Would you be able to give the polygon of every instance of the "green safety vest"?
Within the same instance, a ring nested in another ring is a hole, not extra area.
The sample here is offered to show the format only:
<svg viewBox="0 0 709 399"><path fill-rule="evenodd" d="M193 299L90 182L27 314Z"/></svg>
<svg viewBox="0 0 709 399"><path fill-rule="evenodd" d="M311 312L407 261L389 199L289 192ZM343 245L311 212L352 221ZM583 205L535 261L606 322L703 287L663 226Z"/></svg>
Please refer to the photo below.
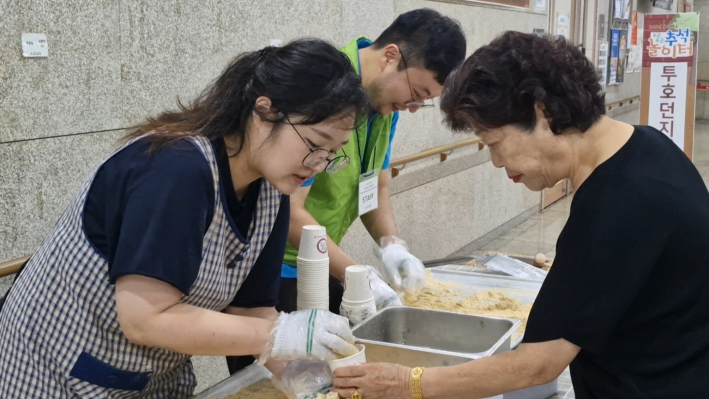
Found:
<svg viewBox="0 0 709 399"><path fill-rule="evenodd" d="M375 169L381 169L388 149L393 117L393 113L386 116L376 114L370 117L351 133L349 142L338 152L337 156L343 155L343 150L350 157L351 161L344 169L334 174L323 172L316 175L305 203L305 208L316 220L320 225L325 226L328 236L339 246L344 235L358 216L359 177L361 173L369 172ZM358 37L340 50L349 57L354 68L361 75L359 67L358 40L369 40L364 37ZM283 263L294 266L296 265L297 250L288 242Z"/></svg>

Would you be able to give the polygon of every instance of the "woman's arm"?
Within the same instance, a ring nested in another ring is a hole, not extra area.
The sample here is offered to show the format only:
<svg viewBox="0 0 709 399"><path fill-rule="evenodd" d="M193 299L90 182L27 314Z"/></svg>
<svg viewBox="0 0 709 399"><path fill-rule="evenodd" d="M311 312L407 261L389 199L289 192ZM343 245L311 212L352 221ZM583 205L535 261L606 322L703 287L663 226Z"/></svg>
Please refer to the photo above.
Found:
<svg viewBox="0 0 709 399"><path fill-rule="evenodd" d="M274 307L262 307L248 308L232 306L228 306L225 312L228 314L232 315L248 317L252 317L274 321L278 318L278 313Z"/></svg>
<svg viewBox="0 0 709 399"><path fill-rule="evenodd" d="M259 355L266 348L275 319L267 319L248 315L240 316L222 313L180 303L183 294L171 285L155 279L139 275L128 275L118 278L116 284L116 305L120 327L128 340L134 344L156 347L192 355L214 356L231 355ZM269 314L269 311L259 311L258 314Z"/></svg>
<svg viewBox="0 0 709 399"><path fill-rule="evenodd" d="M548 383L557 378L578 354L579 347L563 339L552 341L520 345L516 350L450 367L441 367L426 369L421 378L423 397L427 399L444 398L480 398L489 397L524 388Z"/></svg>
<svg viewBox="0 0 709 399"><path fill-rule="evenodd" d="M579 347L563 339L552 341L519 345L518 349L454 366L427 368L421 377L422 396L426 399L447 398L485 398L528 387L551 382L561 374L579 352ZM350 397L356 390L364 397L370 399L411 399L411 368L385 363L369 363L364 365L340 368L334 372L333 390L343 397Z"/></svg>

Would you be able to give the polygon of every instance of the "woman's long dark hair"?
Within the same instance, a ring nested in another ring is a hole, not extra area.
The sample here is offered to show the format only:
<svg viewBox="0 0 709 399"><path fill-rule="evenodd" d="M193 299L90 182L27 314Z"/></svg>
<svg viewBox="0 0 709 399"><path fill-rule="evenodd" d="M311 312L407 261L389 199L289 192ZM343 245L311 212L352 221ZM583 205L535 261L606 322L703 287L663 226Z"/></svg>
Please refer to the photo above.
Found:
<svg viewBox="0 0 709 399"><path fill-rule="evenodd" d="M291 42L283 47L270 47L237 56L220 76L191 103L186 106L178 100L179 110L165 112L136 127L125 138L129 139L153 132L149 137L155 147L181 137L201 135L211 140L230 136L239 138L239 144L233 156L240 152L246 140L246 125L254 110L255 100L262 95L270 98L273 106L278 113L275 119L257 111L260 117L275 123L274 130L292 113L304 117L298 124L315 124L336 116L354 116L356 125L365 117L369 109L369 98L349 59L329 43L315 39L304 39Z"/></svg>

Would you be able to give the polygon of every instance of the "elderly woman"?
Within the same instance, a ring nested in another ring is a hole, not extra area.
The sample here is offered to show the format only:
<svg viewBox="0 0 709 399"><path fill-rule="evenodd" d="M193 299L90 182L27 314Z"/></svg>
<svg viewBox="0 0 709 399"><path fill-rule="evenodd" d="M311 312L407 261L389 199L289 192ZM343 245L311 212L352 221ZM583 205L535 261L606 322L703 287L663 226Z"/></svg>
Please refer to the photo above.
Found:
<svg viewBox="0 0 709 399"><path fill-rule="evenodd" d="M705 398L709 391L709 255L709 193L694 165L668 137L652 127L627 125L604 116L604 96L593 64L567 41L509 31L477 51L447 79L441 103L448 124L455 131L474 131L489 148L493 165L504 170L511 180L537 192L569 178L575 193L568 222L559 237L554 265L541 289L530 315L523 343L515 350L455 366L424 369L376 363L336 370L333 382L340 396L371 398L483 398L552 381L569 365L577 398Z"/></svg>

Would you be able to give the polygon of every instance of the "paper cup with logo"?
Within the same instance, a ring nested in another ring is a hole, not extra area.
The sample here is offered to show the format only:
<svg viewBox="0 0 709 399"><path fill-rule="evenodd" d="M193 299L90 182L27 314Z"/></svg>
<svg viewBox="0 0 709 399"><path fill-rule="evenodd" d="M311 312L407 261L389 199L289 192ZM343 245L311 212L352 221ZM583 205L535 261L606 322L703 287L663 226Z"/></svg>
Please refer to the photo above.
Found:
<svg viewBox="0 0 709 399"><path fill-rule="evenodd" d="M365 346L361 344L355 344L358 350L359 350L357 354L344 358L327 361L330 368L333 371L339 368L344 367L358 365L366 363L365 350Z"/></svg>
<svg viewBox="0 0 709 399"><path fill-rule="evenodd" d="M329 257L327 245L327 238L326 229L324 226L312 225L307 225L302 228L301 240L300 241L298 257L307 260L316 261L325 259Z"/></svg>
<svg viewBox="0 0 709 399"><path fill-rule="evenodd" d="M353 303L343 299L340 308L340 315L347 318L352 325L356 325L373 316L376 312L376 304L373 298L367 301Z"/></svg>

